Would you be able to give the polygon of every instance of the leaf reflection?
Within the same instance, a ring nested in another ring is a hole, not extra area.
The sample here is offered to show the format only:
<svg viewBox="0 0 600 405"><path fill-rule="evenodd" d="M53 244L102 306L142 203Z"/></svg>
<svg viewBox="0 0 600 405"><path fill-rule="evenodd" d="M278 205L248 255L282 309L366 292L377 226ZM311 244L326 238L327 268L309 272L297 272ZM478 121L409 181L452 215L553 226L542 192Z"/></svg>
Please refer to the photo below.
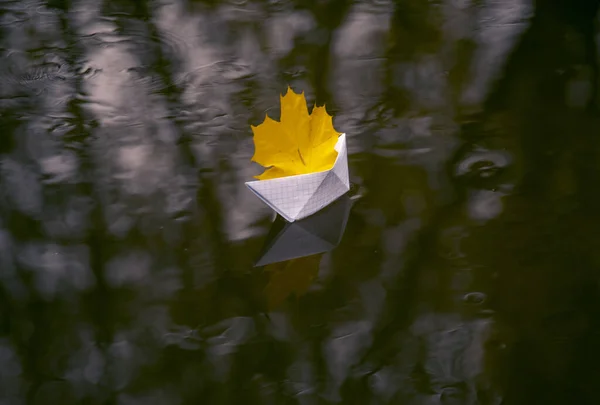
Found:
<svg viewBox="0 0 600 405"><path fill-rule="evenodd" d="M269 281L265 289L265 293L269 309L275 309L285 301L292 294L298 297L306 293L318 274L319 266L324 253L293 259L288 261L270 264L266 266L264 270L269 273Z"/></svg>

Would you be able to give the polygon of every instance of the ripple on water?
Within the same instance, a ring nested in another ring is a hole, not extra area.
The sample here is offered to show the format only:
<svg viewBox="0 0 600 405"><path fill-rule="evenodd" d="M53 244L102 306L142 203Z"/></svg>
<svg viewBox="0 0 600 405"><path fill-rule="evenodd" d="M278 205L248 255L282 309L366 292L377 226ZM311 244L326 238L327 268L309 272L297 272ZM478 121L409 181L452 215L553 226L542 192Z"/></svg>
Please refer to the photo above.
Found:
<svg viewBox="0 0 600 405"><path fill-rule="evenodd" d="M231 60L223 60L204 65L188 73L176 83L182 87L192 86L198 88L214 88L252 78L255 74L249 65L238 63Z"/></svg>
<svg viewBox="0 0 600 405"><path fill-rule="evenodd" d="M465 154L463 158L456 164L454 171L456 178L472 187L479 188L489 188L496 189L500 180L499 176L510 166L513 160L511 154L506 151L496 150L490 150L478 148Z"/></svg>
<svg viewBox="0 0 600 405"><path fill-rule="evenodd" d="M211 61L214 50L209 46L205 46L204 40L201 35L203 30L209 22L200 15L195 15L184 8L181 3L177 2L157 7L152 10L152 22L156 29L156 33L153 37L161 47L163 60L168 61L171 65L176 64L173 69L173 73L182 74L182 66L191 63L196 64L198 60Z"/></svg>
<svg viewBox="0 0 600 405"><path fill-rule="evenodd" d="M30 3L17 8L6 6L0 13L0 20L4 32L0 44L2 50L3 62L0 66L0 95L2 107L9 107L20 104L17 99L31 96L35 97L45 93L55 97L59 95L55 90L63 86L65 81L72 76L66 60L66 46L61 29L60 19L56 12L45 8L41 10L39 4L37 13Z"/></svg>
<svg viewBox="0 0 600 405"><path fill-rule="evenodd" d="M145 21L129 18L117 19L117 23L123 27L123 35L127 37L127 41L132 50L135 54L139 65L127 68L127 73L131 75L131 80L126 84L136 86L139 84L143 85L150 93L164 92L167 88L171 86L170 72L161 71L165 61L168 61L171 53L169 42L166 46L162 42L160 37L154 34L150 25ZM165 51L169 55L165 57Z"/></svg>
<svg viewBox="0 0 600 405"><path fill-rule="evenodd" d="M468 304L475 305L479 305L485 302L486 298L486 294L485 294L481 292L472 292L465 294L463 297L463 301Z"/></svg>
<svg viewBox="0 0 600 405"><path fill-rule="evenodd" d="M186 42L183 37L178 35L171 30L167 29L160 29L160 32L151 38L158 43L162 50L163 59L171 61L177 60L188 51L188 46Z"/></svg>
<svg viewBox="0 0 600 405"><path fill-rule="evenodd" d="M237 24L246 22L253 22L263 20L266 18L266 11L261 2L251 2L247 0L225 0L219 6L218 13L222 20L227 21L234 22Z"/></svg>
<svg viewBox="0 0 600 405"><path fill-rule="evenodd" d="M28 58L16 58L12 56L0 69L0 80L2 84L0 88L0 108L16 108L22 111L27 111L34 107L47 109L46 113L57 110L74 97L73 76L70 68L62 58L49 56L36 60L32 60Z"/></svg>

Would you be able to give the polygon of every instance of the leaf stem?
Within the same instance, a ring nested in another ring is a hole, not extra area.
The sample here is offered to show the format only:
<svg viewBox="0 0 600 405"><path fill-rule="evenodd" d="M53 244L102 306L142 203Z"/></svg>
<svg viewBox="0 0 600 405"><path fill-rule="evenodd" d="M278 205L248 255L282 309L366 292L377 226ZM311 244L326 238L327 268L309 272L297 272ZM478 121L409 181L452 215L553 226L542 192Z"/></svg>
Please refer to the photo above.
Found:
<svg viewBox="0 0 600 405"><path fill-rule="evenodd" d="M297 149L298 154L304 166L305 165L306 167L306 164L301 153L299 149Z"/></svg>

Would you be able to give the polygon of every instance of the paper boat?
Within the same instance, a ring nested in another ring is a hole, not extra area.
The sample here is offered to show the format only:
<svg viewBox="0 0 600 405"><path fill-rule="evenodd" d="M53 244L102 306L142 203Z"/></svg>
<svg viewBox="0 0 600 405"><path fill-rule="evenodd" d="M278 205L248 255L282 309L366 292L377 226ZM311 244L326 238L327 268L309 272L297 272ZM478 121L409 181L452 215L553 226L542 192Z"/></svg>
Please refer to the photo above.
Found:
<svg viewBox="0 0 600 405"><path fill-rule="evenodd" d="M278 216L274 222L266 239L263 249L255 266L261 266L330 251L339 244L343 236L352 206L352 201L349 195L344 195L336 201L310 217L291 223Z"/></svg>
<svg viewBox="0 0 600 405"><path fill-rule="evenodd" d="M350 190L349 180L347 151L345 134L341 134L335 146L338 156L331 170L259 181L253 181L245 183L258 197L289 222L293 222L307 217L322 209Z"/></svg>

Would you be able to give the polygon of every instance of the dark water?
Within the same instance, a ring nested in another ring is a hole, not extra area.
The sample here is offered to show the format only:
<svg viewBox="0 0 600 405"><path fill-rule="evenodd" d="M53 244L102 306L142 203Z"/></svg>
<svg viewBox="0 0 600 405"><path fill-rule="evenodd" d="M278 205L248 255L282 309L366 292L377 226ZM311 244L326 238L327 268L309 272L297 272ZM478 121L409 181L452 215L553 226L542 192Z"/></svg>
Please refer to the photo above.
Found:
<svg viewBox="0 0 600 405"><path fill-rule="evenodd" d="M0 11L0 404L115 404L122 405L247 404L544 404L600 404L600 121L598 109L598 1L574 0L381 0L231 1L1 0ZM345 201L350 211L339 210L319 223L334 230L328 251L262 267L253 267L271 228L273 214L243 185L261 170L249 161L253 151L250 126L261 122L266 112L277 119L279 95L288 85L307 94L308 102L326 103L337 129L348 134L352 191ZM339 245L334 234L346 225Z"/></svg>

